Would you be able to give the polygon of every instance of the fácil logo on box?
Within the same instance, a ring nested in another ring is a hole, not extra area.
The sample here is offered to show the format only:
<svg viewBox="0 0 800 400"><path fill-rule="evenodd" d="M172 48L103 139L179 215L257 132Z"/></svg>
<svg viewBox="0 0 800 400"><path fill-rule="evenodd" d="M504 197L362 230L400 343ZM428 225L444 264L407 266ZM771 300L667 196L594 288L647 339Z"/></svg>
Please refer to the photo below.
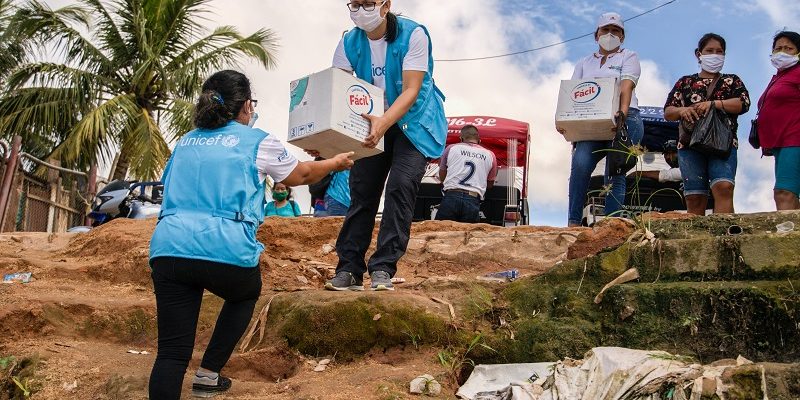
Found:
<svg viewBox="0 0 800 400"><path fill-rule="evenodd" d="M347 89L347 102L350 109L357 115L366 114L370 114L373 110L374 106L374 102L367 89L359 85L354 85Z"/></svg>
<svg viewBox="0 0 800 400"><path fill-rule="evenodd" d="M590 102L598 97L600 93L601 89L599 85L595 82L583 82L575 87L572 91L571 98L573 102L578 103L586 103Z"/></svg>

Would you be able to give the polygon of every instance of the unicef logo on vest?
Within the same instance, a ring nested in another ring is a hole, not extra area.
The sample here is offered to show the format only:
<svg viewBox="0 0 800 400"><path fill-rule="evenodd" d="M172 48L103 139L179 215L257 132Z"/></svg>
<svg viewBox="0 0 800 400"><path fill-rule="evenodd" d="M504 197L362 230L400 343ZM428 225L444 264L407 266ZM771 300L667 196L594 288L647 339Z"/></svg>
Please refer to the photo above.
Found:
<svg viewBox="0 0 800 400"><path fill-rule="evenodd" d="M241 139L237 136L233 135L228 135L222 138L222 145L226 147L233 147L239 144L240 140Z"/></svg>
<svg viewBox="0 0 800 400"><path fill-rule="evenodd" d="M348 105L352 112L358 115L365 114L370 114L373 110L374 106L374 102L367 89L359 85L352 85L347 91L347 99Z"/></svg>
<svg viewBox="0 0 800 400"><path fill-rule="evenodd" d="M575 87L572 91L572 95L571 98L573 102L581 104L590 102L598 97L600 93L601 89L599 85L595 82L583 82Z"/></svg>

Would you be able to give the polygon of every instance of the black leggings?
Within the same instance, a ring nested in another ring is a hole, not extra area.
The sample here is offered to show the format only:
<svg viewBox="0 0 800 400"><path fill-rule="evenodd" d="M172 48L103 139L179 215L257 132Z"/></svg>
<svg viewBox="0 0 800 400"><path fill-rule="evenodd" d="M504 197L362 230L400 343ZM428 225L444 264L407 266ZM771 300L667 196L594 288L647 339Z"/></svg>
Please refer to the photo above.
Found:
<svg viewBox="0 0 800 400"><path fill-rule="evenodd" d="M248 326L261 290L262 282L259 268L245 268L208 261L168 257L161 257L151 260L152 274L157 306L158 338L158 353L150 376L149 395L151 400L166 400L179 399L184 376L193 352L197 325L204 288L225 300L210 341L202 359L201 367L218 373L228 361L237 343Z"/></svg>

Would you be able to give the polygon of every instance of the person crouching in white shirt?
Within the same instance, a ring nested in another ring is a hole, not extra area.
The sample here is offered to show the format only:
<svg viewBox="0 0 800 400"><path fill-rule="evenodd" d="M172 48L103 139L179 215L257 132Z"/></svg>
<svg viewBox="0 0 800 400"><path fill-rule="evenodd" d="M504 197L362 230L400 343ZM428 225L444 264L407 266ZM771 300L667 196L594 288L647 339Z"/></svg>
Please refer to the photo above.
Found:
<svg viewBox="0 0 800 400"><path fill-rule="evenodd" d="M436 214L436 220L449 220L468 223L476 223L480 221L480 203L485 195L486 190L494 185L497 171L497 162L493 153L480 145L479 131L474 125L468 125L461 129L460 137L461 143L451 145L446 148L440 161L439 177L443 184L444 196Z"/></svg>

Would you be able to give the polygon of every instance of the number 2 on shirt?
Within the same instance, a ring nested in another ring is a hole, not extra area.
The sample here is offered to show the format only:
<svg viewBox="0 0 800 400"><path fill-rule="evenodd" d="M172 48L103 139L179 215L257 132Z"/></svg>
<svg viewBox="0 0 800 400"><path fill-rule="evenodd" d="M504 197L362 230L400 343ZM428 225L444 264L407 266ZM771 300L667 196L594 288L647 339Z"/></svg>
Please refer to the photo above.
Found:
<svg viewBox="0 0 800 400"><path fill-rule="evenodd" d="M462 179L459 183L461 185L467 186L471 186L468 181L472 178L475 172L476 168L475 164L471 161L465 161L465 166L469 167L469 172L466 177Z"/></svg>

